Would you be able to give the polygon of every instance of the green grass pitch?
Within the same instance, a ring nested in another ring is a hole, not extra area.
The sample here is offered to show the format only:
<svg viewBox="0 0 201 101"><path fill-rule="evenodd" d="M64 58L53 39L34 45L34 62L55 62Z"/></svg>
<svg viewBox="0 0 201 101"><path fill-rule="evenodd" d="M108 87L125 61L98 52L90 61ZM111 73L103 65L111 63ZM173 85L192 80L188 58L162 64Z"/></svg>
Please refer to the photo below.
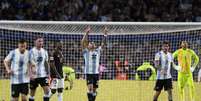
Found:
<svg viewBox="0 0 201 101"><path fill-rule="evenodd" d="M153 81L144 81L124 80L100 80L97 99L96 101L152 101L152 98L154 93L153 88L155 84L155 82ZM75 80L74 83L74 88L71 90L64 91L63 96L64 101L87 101L87 99L86 92L87 94L86 82L85 80ZM10 101L10 84L9 80L0 80L0 101ZM195 82L196 92L196 101L201 101L201 82L200 84ZM174 87L173 91L174 101L179 101L178 90L177 86L177 82L174 82L173 87ZM42 89L39 87L38 87L36 95L36 101L42 101L43 93ZM162 92L161 97L160 95L159 101L167 101L167 94L166 92ZM57 101L57 97L55 94L51 99L50 101ZM186 89L186 98L189 99L188 89ZM66 84L68 84L67 81Z"/></svg>

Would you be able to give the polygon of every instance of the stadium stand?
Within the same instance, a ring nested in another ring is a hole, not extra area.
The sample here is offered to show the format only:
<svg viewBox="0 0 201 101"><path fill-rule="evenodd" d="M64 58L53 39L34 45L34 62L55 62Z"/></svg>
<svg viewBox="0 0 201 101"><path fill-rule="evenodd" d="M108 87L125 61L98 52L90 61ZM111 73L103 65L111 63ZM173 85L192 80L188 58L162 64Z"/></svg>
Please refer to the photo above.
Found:
<svg viewBox="0 0 201 101"><path fill-rule="evenodd" d="M194 1L188 0L0 0L0 15L1 13L0 19L3 20L45 20L50 21L48 20L65 21L155 21L159 22L162 21L184 22L201 21L201 10L199 6L201 4L200 0L192 0Z"/></svg>

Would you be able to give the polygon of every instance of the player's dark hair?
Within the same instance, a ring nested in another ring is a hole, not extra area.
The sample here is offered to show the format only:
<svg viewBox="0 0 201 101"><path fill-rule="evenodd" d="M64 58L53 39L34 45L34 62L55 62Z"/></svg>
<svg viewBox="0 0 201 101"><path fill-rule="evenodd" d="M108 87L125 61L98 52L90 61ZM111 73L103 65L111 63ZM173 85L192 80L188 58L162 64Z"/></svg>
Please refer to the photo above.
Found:
<svg viewBox="0 0 201 101"><path fill-rule="evenodd" d="M20 44L27 43L27 40L23 39L20 39L18 43Z"/></svg>
<svg viewBox="0 0 201 101"><path fill-rule="evenodd" d="M165 44L170 45L169 41L165 41L164 40L163 45L167 45Z"/></svg>
<svg viewBox="0 0 201 101"><path fill-rule="evenodd" d="M170 45L169 41L166 41L166 40L161 43L163 44L160 44L160 50L162 50L163 45L166 45L166 43L169 47Z"/></svg>
<svg viewBox="0 0 201 101"><path fill-rule="evenodd" d="M40 36L37 36L33 39L35 40L43 38L43 37L39 35Z"/></svg>
<svg viewBox="0 0 201 101"><path fill-rule="evenodd" d="M60 41L56 41L55 43L54 41L53 47L56 48L58 47L58 44L62 44L62 42Z"/></svg>

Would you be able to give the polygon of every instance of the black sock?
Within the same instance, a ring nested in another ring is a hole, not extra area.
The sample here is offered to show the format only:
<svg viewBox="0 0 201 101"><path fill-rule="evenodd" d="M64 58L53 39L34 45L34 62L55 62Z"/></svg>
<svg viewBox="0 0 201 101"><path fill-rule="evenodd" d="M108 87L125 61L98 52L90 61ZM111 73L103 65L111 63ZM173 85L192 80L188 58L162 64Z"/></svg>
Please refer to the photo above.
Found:
<svg viewBox="0 0 201 101"><path fill-rule="evenodd" d="M49 97L43 97L43 101L49 101Z"/></svg>
<svg viewBox="0 0 201 101"><path fill-rule="evenodd" d="M88 99L88 101L93 101L93 94L91 93L87 93Z"/></svg>
<svg viewBox="0 0 201 101"><path fill-rule="evenodd" d="M34 99L30 99L29 97L29 101L34 101Z"/></svg>
<svg viewBox="0 0 201 101"><path fill-rule="evenodd" d="M95 101L97 94L97 92L93 93L93 101Z"/></svg>
<svg viewBox="0 0 201 101"><path fill-rule="evenodd" d="M95 101L96 97L97 96L93 96L93 101Z"/></svg>
<svg viewBox="0 0 201 101"><path fill-rule="evenodd" d="M34 101L34 99L33 98L29 98L29 101Z"/></svg>

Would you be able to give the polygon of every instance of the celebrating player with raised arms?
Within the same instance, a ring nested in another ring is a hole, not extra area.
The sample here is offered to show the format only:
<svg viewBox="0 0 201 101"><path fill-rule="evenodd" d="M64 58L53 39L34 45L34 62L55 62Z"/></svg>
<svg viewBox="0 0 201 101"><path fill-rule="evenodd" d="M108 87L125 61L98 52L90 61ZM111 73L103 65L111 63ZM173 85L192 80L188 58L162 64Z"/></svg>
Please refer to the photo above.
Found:
<svg viewBox="0 0 201 101"><path fill-rule="evenodd" d="M27 44L26 40L20 40L18 43L18 48L15 49L10 52L6 57L4 61L4 65L5 65L7 73L10 74L11 80L11 92L12 100L10 101L18 101L19 96L21 93L21 100L23 101L27 101L27 95L29 91L28 85L30 80L29 78L30 78L28 73L30 65L33 65L32 68L34 65L34 63L30 62L29 57L29 53L27 49Z"/></svg>
<svg viewBox="0 0 201 101"><path fill-rule="evenodd" d="M100 46L98 47L96 47L95 43L91 42L88 42L88 35L90 31L90 30L89 26L86 30L86 33L81 41L82 49L83 49L83 53L85 65L85 72L87 81L88 91L87 95L88 97L88 101L95 101L97 94L97 93L96 89L98 88L99 74L99 65L101 52L102 48L105 44L106 42L107 33L107 29L105 27L104 32L104 37L102 42Z"/></svg>
<svg viewBox="0 0 201 101"><path fill-rule="evenodd" d="M187 41L182 41L181 44L181 48L177 50L173 53L173 57L177 59L178 63L178 66L175 65L175 67L178 71L178 85L180 97L180 101L185 101L184 91L185 85L188 85L189 89L190 88L189 92L190 90L190 95L191 101L195 101L195 88L194 84L193 77L192 73L196 67L199 61L199 58L194 51L188 48L188 44ZM193 60L193 65L192 63Z"/></svg>
<svg viewBox="0 0 201 101"><path fill-rule="evenodd" d="M32 62L33 60L36 64L36 68L34 69L32 69L33 74L32 77L30 81L30 94L29 101L34 101L35 98L34 98L36 90L36 89L38 86L39 83L40 85L43 89L44 93L43 100L45 101L49 101L50 92L49 85L49 79L48 81L49 73L49 68L48 59L48 55L47 51L43 48L44 39L41 37L37 37L37 39L35 41L35 45L30 51L30 58Z"/></svg>

